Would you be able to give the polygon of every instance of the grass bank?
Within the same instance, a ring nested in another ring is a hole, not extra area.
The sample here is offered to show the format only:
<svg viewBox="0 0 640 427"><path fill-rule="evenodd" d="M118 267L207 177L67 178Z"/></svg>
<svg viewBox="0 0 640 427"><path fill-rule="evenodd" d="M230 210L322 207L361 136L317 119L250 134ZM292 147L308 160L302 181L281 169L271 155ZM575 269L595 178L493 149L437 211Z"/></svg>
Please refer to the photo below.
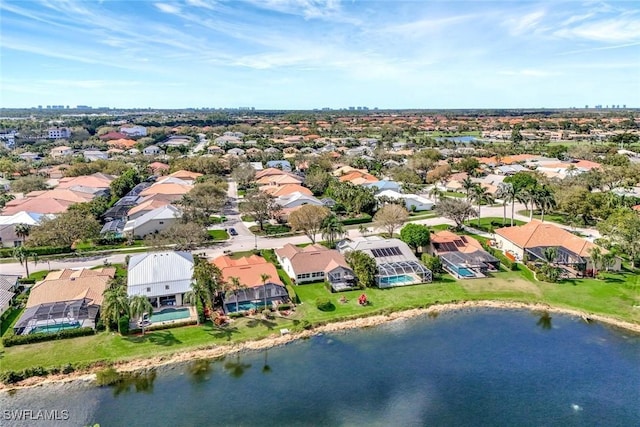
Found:
<svg viewBox="0 0 640 427"><path fill-rule="evenodd" d="M640 324L640 277L637 273L605 274L605 280L586 279L567 281L556 284L537 282L528 270L496 273L493 277L462 281L445 276L443 280L432 284L386 289L366 289L370 305L364 307L357 305L357 298L364 291L354 291L331 295L322 284L294 286L300 302L292 317L269 320L239 318L226 328L218 328L210 324L150 332L143 336L123 336L105 332L92 336L33 344L0 349L1 371L22 369L38 366L49 367L70 364L83 366L101 361L111 362L166 355L209 346L231 344L279 335L279 329L300 330L304 327L339 321L424 307L437 304L465 301L501 301L546 304L633 323ZM334 306L330 311L319 311L315 304L317 297L329 297ZM346 297L347 303L339 302L342 296Z"/></svg>

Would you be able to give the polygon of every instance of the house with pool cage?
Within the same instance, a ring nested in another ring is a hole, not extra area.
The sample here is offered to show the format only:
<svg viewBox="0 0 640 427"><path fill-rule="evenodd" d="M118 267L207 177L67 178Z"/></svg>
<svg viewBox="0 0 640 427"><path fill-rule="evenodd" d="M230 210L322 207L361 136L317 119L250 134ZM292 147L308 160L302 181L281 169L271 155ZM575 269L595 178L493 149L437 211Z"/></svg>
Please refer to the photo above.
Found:
<svg viewBox="0 0 640 427"><path fill-rule="evenodd" d="M377 267L376 283L379 288L387 288L432 282L432 272L419 261L407 244L397 238L385 239L379 236L370 236L349 240L344 240L338 243L337 249L343 254L353 251L361 251L369 255L375 260Z"/></svg>
<svg viewBox="0 0 640 427"><path fill-rule="evenodd" d="M240 284L239 288L227 292L223 297L223 308L226 313L240 311L255 310L290 301L288 292L279 277L275 266L262 257L255 255L234 259L228 256L220 256L210 262L219 268L225 283L232 283L232 278L237 278Z"/></svg>
<svg viewBox="0 0 640 427"><path fill-rule="evenodd" d="M436 233L431 233L430 242L430 252L435 256L439 257L445 270L457 278L474 278L485 277L489 271L499 271L499 260L484 250L481 244L474 238L470 236L458 235L447 230L443 230Z"/></svg>
<svg viewBox="0 0 640 427"><path fill-rule="evenodd" d="M67 269L50 272L44 279L31 287L25 310L14 326L14 333L23 335L40 332L53 333L63 330L84 327L94 328L99 317L100 310L103 300L103 292L108 286L109 282L115 275L115 268L101 268L96 270L84 269L77 270Z"/></svg>

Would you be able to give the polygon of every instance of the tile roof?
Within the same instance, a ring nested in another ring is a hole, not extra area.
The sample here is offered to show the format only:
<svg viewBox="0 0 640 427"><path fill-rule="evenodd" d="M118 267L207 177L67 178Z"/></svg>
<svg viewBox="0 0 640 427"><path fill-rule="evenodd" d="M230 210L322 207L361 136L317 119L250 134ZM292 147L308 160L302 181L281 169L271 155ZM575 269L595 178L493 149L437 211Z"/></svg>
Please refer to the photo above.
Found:
<svg viewBox="0 0 640 427"><path fill-rule="evenodd" d="M187 193L194 187L190 185L184 185L169 183L165 184L159 183L161 184L155 184L149 187L140 193L140 196L144 196L160 194L171 195L182 195Z"/></svg>
<svg viewBox="0 0 640 427"><path fill-rule="evenodd" d="M179 170L168 175L168 176L177 178L185 180L189 180L193 181L204 174L193 172L185 170Z"/></svg>
<svg viewBox="0 0 640 427"><path fill-rule="evenodd" d="M297 192L307 195L311 196L313 194L311 190L298 184L284 184L286 185L278 186L268 185L259 187L260 190L268 193L275 197L285 196Z"/></svg>
<svg viewBox="0 0 640 427"><path fill-rule="evenodd" d="M443 230L436 233L431 233L431 243L443 245L438 251L440 253L455 249L455 251L466 253L472 253L479 250L484 251L479 241L472 237L468 236L461 236L447 230ZM446 244L452 244L452 246Z"/></svg>
<svg viewBox="0 0 640 427"><path fill-rule="evenodd" d="M583 257L589 257L592 249L598 246L559 227L549 223L543 223L538 220L533 220L530 222L520 226L507 227L496 229L495 233L510 241L519 247L524 248L559 246ZM607 253L606 249L601 249L603 253Z"/></svg>
<svg viewBox="0 0 640 427"><path fill-rule="evenodd" d="M298 274L316 272L322 271L326 273L331 271L338 267L342 267L351 270L346 262L343 255L336 250L327 248L318 244L310 245L303 248L298 247L291 244L287 244L282 248L274 250L282 258L288 258L296 275Z"/></svg>
<svg viewBox="0 0 640 427"><path fill-rule="evenodd" d="M150 198L145 200L141 203L133 207L128 211L127 215L130 216L134 215L139 212L150 211L157 208L165 206L171 203L169 200L159 199L154 198Z"/></svg>
<svg viewBox="0 0 640 427"><path fill-rule="evenodd" d="M273 283L282 286L284 286L278 275L277 271L274 265L268 262L262 257L255 255L234 259L228 256L222 256L210 261L222 271L223 278L226 282L230 282L230 277L235 277L239 278L241 284L247 287L257 287L263 285L261 274L266 274L270 276L266 283Z"/></svg>
<svg viewBox="0 0 640 427"><path fill-rule="evenodd" d="M11 202L19 202L14 204L9 202L2 211L3 215L12 215L22 211L41 214L58 214L67 211L68 207L75 202L54 199L40 198L26 198L28 199L15 200Z"/></svg>
<svg viewBox="0 0 640 427"><path fill-rule="evenodd" d="M31 307L43 304L87 298L94 304L100 305L103 300L103 293L112 277L115 275L115 268L105 269L97 274L87 273L80 270L75 273L67 273L68 270L62 270L62 278L46 278L32 287L30 293L26 306Z"/></svg>

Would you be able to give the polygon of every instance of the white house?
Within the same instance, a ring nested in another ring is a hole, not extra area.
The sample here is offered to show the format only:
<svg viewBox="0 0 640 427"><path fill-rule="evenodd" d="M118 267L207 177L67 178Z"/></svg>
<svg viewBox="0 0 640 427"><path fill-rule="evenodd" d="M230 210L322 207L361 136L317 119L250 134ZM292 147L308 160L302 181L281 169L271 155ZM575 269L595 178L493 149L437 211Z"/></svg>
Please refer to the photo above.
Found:
<svg viewBox="0 0 640 427"><path fill-rule="evenodd" d="M85 150L83 153L83 157L87 160L92 161L103 160L107 160L109 156L109 155L106 151L92 150Z"/></svg>
<svg viewBox="0 0 640 427"><path fill-rule="evenodd" d="M284 209L288 208L292 208L300 206L310 204L308 205L324 206L323 202L313 196L307 195L300 192L295 192L288 195L284 196L277 197L275 201L279 205Z"/></svg>
<svg viewBox="0 0 640 427"><path fill-rule="evenodd" d="M54 158L68 156L73 154L73 150L71 147L67 146L59 146L53 148L50 153L50 156Z"/></svg>
<svg viewBox="0 0 640 427"><path fill-rule="evenodd" d="M188 252L157 252L133 255L130 260L128 266L127 291L129 296L143 295L149 298L153 305L157 307L166 306L179 306L183 305L184 294L191 290L194 263L192 254Z"/></svg>
<svg viewBox="0 0 640 427"><path fill-rule="evenodd" d="M127 235L132 235L135 237L143 237L150 234L159 232L167 228L178 221L178 219L182 216L182 212L176 207L170 204L165 206L154 209L135 219L127 221L123 230L123 233Z"/></svg>
<svg viewBox="0 0 640 427"><path fill-rule="evenodd" d="M143 154L146 155L155 155L162 154L163 152L161 148L160 148L156 145L151 145L149 146L144 148L143 150Z"/></svg>
<svg viewBox="0 0 640 427"><path fill-rule="evenodd" d="M72 135L70 129L66 128L49 128L47 132L48 132L48 138L51 139L61 139L68 138Z"/></svg>
<svg viewBox="0 0 640 427"><path fill-rule="evenodd" d="M147 135L147 130L145 127L136 125L136 126L121 127L120 132L130 137L134 137L145 136Z"/></svg>
<svg viewBox="0 0 640 427"><path fill-rule="evenodd" d="M387 197L393 199L404 200L405 207L409 210L421 211L433 209L435 203L429 199L419 195L413 194L408 194L400 193L396 191L392 190L384 190L375 195L376 198Z"/></svg>

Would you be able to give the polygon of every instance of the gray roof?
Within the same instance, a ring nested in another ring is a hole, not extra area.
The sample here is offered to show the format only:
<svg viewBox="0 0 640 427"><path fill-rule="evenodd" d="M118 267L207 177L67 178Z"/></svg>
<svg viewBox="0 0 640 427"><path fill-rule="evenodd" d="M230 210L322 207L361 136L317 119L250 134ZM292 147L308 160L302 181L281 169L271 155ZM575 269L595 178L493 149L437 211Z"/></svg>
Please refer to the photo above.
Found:
<svg viewBox="0 0 640 427"><path fill-rule="evenodd" d="M15 288L18 283L19 275L6 275L2 274L4 275L0 275L0 289L7 291L9 291Z"/></svg>
<svg viewBox="0 0 640 427"><path fill-rule="evenodd" d="M0 289L0 313L4 312L5 307L9 306L15 294L16 293L12 292L2 289Z"/></svg>
<svg viewBox="0 0 640 427"><path fill-rule="evenodd" d="M398 239L384 239L377 236L370 236L370 237L354 239L353 241L344 241L340 243L338 249L343 253L353 250L363 251L373 257L378 265L391 262L410 261L417 261L417 259L407 244Z"/></svg>
<svg viewBox="0 0 640 427"><path fill-rule="evenodd" d="M128 270L128 292L130 296L136 295L159 296L176 294L188 292L191 288L194 261L191 252L156 252L152 253L134 255L130 260Z"/></svg>

